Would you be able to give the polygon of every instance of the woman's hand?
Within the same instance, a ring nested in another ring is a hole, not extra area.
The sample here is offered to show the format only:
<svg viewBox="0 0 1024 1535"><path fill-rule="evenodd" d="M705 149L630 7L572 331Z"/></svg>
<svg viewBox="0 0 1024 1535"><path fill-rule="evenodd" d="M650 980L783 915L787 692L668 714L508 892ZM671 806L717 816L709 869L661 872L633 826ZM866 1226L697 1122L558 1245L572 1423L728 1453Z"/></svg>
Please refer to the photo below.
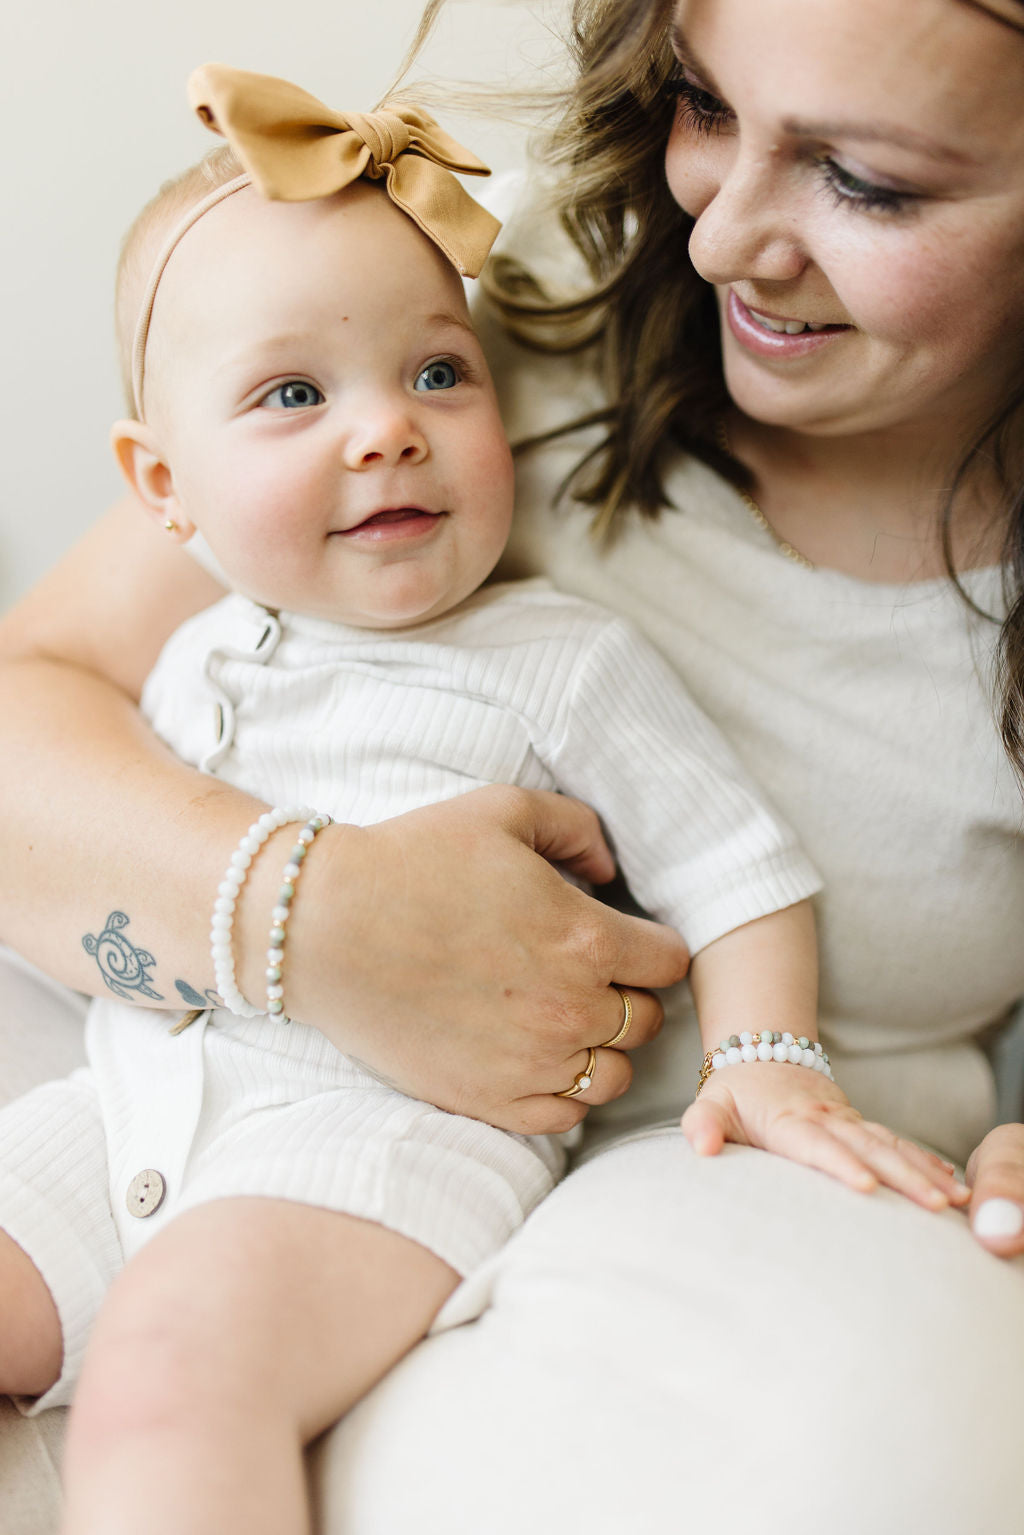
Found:
<svg viewBox="0 0 1024 1535"><path fill-rule="evenodd" d="M803 1066L754 1061L714 1071L699 1097L684 1113L681 1126L693 1149L702 1155L716 1155L727 1141L761 1148L826 1172L856 1191L871 1192L881 1183L933 1211L966 1203L970 1192L956 1179L952 1166L879 1124L863 1120L834 1082ZM1020 1191L1024 1196L1024 1134L1021 1130Z"/></svg>
<svg viewBox="0 0 1024 1535"><path fill-rule="evenodd" d="M986 1249L1001 1257L1010 1257L1024 1252L1024 1124L1004 1124L991 1131L973 1153L967 1164L966 1177L971 1193L969 1216L974 1235Z"/></svg>
<svg viewBox="0 0 1024 1535"><path fill-rule="evenodd" d="M599 884L613 877L614 864L593 812L574 799L495 785L364 828L332 827L321 833L306 866L288 937L287 1009L402 1090L449 1109L522 1133L566 1130L580 1121L588 1105L616 1098L628 1088L632 1073L626 1051L654 1037L662 1023L661 1003L642 988L667 986L684 976L688 957L682 939L671 929L607 908L562 878L552 863ZM235 927L242 992L260 995L267 918L278 857L263 851L250 876ZM591 1088L572 1100L558 1097L588 1065L589 1050L616 1035L623 1020L623 1000L611 983L630 987L633 1021L620 1048L599 1050ZM285 847L291 832L276 834Z"/></svg>

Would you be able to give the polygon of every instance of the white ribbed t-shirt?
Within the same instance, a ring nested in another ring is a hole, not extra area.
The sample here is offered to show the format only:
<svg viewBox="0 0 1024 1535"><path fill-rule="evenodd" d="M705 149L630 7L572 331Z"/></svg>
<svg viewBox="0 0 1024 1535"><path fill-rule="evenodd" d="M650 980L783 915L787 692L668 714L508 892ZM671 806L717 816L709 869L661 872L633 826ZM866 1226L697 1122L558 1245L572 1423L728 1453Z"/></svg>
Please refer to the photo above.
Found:
<svg viewBox="0 0 1024 1535"><path fill-rule="evenodd" d="M606 605L631 619L659 649L796 833L825 882L816 904L821 954L821 1028L841 1084L861 1110L964 1157L990 1125L994 1111L993 1075L976 1039L1024 995L1024 849L1021 796L999 741L992 699L992 659L999 625L976 617L945 578L898 586L867 583L827 569L809 570L787 560L732 487L698 461L679 461L667 480L673 507L654 521L629 516L608 549L589 537L590 509L555 497L589 440L576 436L520 455L517 519L505 574L544 572L557 586ZM533 355L481 324L513 442L599 405L601 393L579 359ZM635 1062L638 1081L628 1097L590 1116L624 1125L673 1112L667 1088L694 1059L679 1030L669 1030ZM967 572L964 584L977 605L999 619L1005 611L1000 570Z"/></svg>

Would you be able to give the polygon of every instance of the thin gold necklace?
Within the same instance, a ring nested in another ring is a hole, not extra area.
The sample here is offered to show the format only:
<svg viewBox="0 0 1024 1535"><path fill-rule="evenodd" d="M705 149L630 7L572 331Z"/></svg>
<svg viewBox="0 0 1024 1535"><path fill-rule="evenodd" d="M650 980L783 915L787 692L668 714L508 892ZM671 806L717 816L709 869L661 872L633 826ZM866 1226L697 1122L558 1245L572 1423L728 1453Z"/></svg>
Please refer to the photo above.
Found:
<svg viewBox="0 0 1024 1535"><path fill-rule="evenodd" d="M792 545L778 534L752 496L739 486L733 486L757 525L771 538L783 555L806 570L815 570L814 564ZM731 448L724 419L719 417L716 429L717 444L725 454L732 458Z"/></svg>

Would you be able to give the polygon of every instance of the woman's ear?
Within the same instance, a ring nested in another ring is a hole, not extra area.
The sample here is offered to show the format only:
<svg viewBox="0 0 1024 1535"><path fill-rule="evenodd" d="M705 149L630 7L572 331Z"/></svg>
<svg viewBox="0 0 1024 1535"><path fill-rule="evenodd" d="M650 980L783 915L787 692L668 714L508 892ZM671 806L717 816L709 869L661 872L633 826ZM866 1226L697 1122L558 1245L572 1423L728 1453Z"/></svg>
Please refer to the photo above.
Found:
<svg viewBox="0 0 1024 1535"><path fill-rule="evenodd" d="M195 531L195 527L183 510L176 494L172 472L151 429L144 423L134 420L122 420L115 423L111 432L111 444L122 473L129 486L154 521L179 542L186 542Z"/></svg>

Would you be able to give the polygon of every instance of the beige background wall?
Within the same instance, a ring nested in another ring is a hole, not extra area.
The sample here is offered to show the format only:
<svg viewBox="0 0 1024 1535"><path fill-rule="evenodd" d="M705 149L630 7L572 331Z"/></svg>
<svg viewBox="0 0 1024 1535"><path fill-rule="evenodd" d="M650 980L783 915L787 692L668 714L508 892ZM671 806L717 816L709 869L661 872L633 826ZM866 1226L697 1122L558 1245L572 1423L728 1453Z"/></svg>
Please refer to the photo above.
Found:
<svg viewBox="0 0 1024 1535"><path fill-rule="evenodd" d="M191 68L209 59L286 76L335 105L367 106L383 92L413 33L422 0L303 0L297 4L250 0L0 0L0 54L4 61L4 88L0 96L5 204L0 225L0 309L4 361L0 375L0 610L58 556L120 490L107 445L108 424L121 410L111 337L111 282L120 236L136 211L163 179L200 155L213 140L189 115L183 87ZM564 10L559 0L454 0L425 62L433 75L454 79L520 80L550 67L560 52L550 33ZM513 167L521 155L521 134L512 127L445 115L445 121L497 168Z"/></svg>

